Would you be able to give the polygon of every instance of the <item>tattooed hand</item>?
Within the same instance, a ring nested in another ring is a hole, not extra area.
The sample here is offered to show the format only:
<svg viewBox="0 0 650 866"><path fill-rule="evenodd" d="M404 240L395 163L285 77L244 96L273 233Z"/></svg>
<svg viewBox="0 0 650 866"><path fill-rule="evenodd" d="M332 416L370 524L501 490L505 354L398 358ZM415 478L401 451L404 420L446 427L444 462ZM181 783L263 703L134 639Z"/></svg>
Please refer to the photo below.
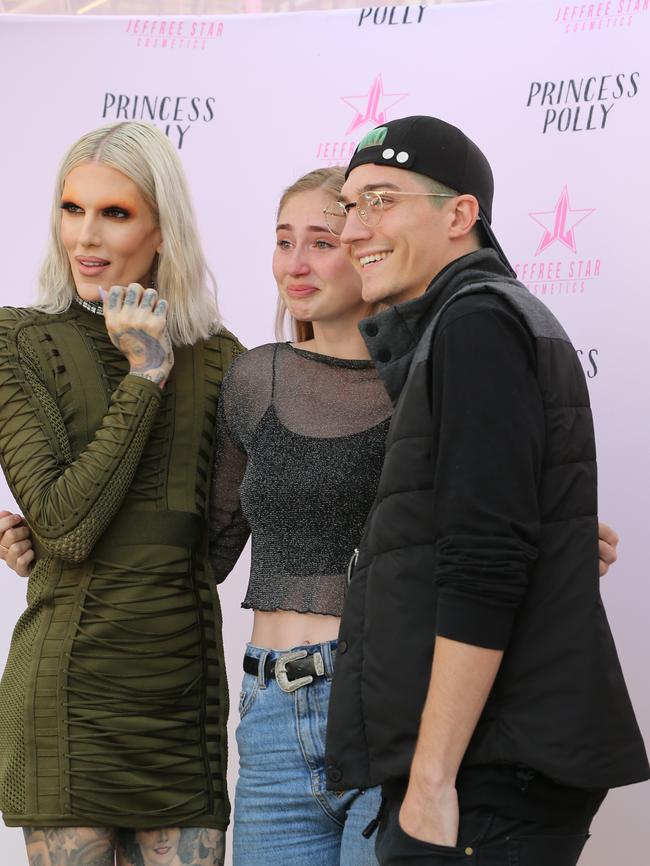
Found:
<svg viewBox="0 0 650 866"><path fill-rule="evenodd" d="M167 328L167 301L160 299L155 289L144 290L138 283L132 283L127 287L113 286L104 301L104 309L106 325L111 341L125 356L130 364L130 372L154 382L163 387L168 377L174 362L173 351Z"/></svg>

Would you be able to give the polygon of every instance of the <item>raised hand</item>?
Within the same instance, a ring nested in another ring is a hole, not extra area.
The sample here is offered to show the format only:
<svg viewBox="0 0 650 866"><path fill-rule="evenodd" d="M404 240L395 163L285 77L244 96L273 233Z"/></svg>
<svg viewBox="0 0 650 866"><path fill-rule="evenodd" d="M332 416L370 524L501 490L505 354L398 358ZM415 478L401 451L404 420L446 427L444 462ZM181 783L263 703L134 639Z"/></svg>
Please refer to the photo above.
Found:
<svg viewBox="0 0 650 866"><path fill-rule="evenodd" d="M132 283L127 287L113 286L104 299L104 309L107 331L112 342L125 356L129 362L131 373L153 381L163 387L173 366L174 360L172 345L167 328L167 301L160 299L156 290L150 288L145 290L138 283Z"/></svg>
<svg viewBox="0 0 650 866"><path fill-rule="evenodd" d="M32 544L30 531L21 515L2 510L0 514L0 559L4 560L9 568L22 577L29 577L35 556Z"/></svg>

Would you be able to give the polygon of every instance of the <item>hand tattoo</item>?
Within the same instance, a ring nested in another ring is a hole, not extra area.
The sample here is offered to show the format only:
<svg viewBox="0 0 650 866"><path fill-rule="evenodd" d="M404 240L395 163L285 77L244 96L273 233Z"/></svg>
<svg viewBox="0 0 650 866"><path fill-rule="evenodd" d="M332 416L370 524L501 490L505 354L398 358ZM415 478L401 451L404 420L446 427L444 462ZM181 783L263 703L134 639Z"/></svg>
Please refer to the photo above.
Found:
<svg viewBox="0 0 650 866"><path fill-rule="evenodd" d="M114 344L131 362L131 372L140 373L158 368L165 362L167 355L165 348L158 339L137 328L129 328L112 334L111 338Z"/></svg>

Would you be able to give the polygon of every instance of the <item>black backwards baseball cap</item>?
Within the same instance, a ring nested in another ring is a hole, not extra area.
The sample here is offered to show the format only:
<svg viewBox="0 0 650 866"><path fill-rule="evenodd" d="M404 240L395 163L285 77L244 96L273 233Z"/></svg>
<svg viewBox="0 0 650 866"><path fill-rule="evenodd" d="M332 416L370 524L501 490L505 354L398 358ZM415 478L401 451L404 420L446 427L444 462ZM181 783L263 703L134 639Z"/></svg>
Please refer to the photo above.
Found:
<svg viewBox="0 0 650 866"><path fill-rule="evenodd" d="M493 175L488 160L482 152L460 129L438 118L419 115L388 121L369 132L359 143L346 170L346 179L355 167L365 164L387 165L416 172L439 182L460 194L473 194L478 201L480 219L478 225L485 241L493 248L510 271L515 273L491 228L492 205L494 189Z"/></svg>

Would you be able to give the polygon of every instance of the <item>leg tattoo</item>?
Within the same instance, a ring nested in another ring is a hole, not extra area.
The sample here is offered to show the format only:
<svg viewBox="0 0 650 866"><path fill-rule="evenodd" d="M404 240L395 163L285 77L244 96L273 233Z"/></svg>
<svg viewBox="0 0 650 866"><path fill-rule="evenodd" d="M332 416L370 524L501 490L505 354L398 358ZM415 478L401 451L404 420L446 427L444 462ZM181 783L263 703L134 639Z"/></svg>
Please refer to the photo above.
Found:
<svg viewBox="0 0 650 866"><path fill-rule="evenodd" d="M109 828L86 828L82 827L48 828L23 827L26 844L29 866L114 866L115 831Z"/></svg>
<svg viewBox="0 0 650 866"><path fill-rule="evenodd" d="M149 863L164 864L164 866L223 866L225 853L225 835L223 831L204 828L183 828L173 827L150 830L121 830L118 835L117 856L117 866L144 866Z"/></svg>

